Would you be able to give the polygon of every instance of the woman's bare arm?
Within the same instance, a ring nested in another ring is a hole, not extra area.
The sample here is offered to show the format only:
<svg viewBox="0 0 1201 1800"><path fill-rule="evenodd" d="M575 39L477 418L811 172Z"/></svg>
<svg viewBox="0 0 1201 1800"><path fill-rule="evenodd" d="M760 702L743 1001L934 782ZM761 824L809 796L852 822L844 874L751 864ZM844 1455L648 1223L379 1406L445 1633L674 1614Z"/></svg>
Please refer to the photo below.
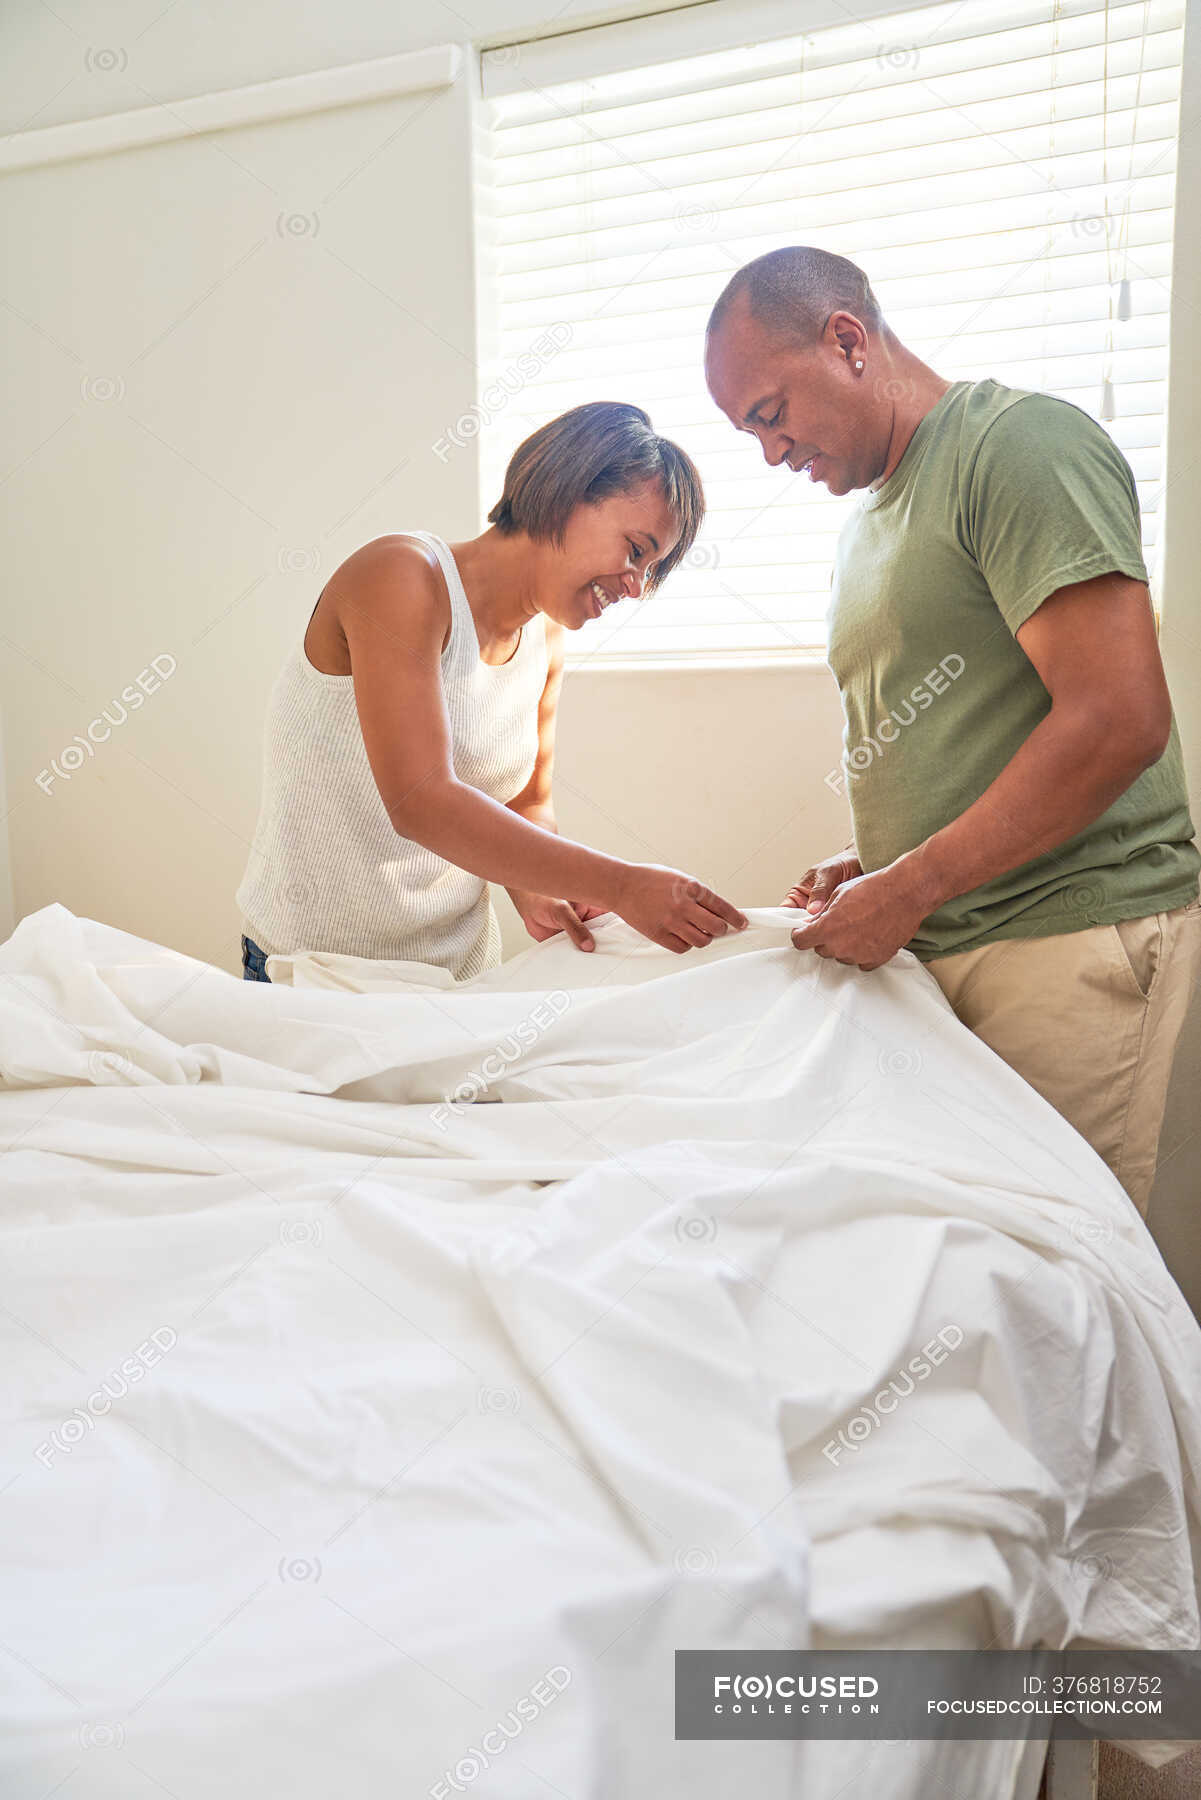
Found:
<svg viewBox="0 0 1201 1800"><path fill-rule="evenodd" d="M557 831L553 806L552 787L557 711L564 670L564 629L547 620L548 672L538 710L538 750L534 769L526 786L508 805L514 812L548 830Z"/></svg>
<svg viewBox="0 0 1201 1800"><path fill-rule="evenodd" d="M350 654L356 704L369 763L388 816L398 833L485 880L541 894L566 895L615 911L663 946L680 951L745 922L736 908L678 871L625 863L546 830L460 780L454 774L451 733L440 679L440 660L450 621L449 600L437 561L423 545L399 536L369 543L344 566L335 608Z"/></svg>
<svg viewBox="0 0 1201 1800"><path fill-rule="evenodd" d="M451 733L441 686L440 661L450 619L449 602L435 557L420 544L400 538L378 539L355 555L353 600L343 593L337 612L349 648L357 709L373 777L396 832L485 880L552 891L575 885L610 902L621 864L544 831L455 777Z"/></svg>

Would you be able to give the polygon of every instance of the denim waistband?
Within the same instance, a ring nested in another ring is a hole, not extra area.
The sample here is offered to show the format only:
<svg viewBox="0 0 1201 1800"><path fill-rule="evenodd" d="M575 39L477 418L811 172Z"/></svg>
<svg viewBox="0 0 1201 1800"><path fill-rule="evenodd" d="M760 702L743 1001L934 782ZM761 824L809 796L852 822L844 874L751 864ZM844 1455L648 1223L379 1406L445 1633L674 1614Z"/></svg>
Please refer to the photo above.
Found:
<svg viewBox="0 0 1201 1800"><path fill-rule="evenodd" d="M243 973L243 980L271 982L266 970L266 953L244 935L241 937Z"/></svg>

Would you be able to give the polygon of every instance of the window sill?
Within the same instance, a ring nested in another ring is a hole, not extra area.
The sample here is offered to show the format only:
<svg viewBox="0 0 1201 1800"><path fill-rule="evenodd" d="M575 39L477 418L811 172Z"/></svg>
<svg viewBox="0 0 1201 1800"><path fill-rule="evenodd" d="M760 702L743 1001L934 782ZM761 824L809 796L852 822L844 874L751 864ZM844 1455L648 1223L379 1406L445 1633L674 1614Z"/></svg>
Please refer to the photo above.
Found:
<svg viewBox="0 0 1201 1800"><path fill-rule="evenodd" d="M565 676L581 672L618 672L727 673L731 671L812 668L828 668L825 655L820 649L814 649L783 652L722 652L687 654L636 655L632 654L606 656L599 652L575 657L567 656L564 668Z"/></svg>

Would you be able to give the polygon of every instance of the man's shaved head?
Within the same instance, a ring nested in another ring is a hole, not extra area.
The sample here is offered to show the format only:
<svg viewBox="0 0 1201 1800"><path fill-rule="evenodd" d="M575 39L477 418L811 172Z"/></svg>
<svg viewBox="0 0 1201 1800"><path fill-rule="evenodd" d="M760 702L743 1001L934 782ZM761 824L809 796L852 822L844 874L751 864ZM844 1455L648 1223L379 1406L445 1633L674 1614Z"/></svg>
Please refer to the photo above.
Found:
<svg viewBox="0 0 1201 1800"><path fill-rule="evenodd" d="M757 437L766 463L806 474L834 496L877 485L890 476L921 418L935 405L950 385L905 347L887 325L864 272L848 259L811 247L784 247L755 259L736 272L712 308L705 347L705 379L712 398L734 427Z"/></svg>
<svg viewBox="0 0 1201 1800"><path fill-rule="evenodd" d="M711 311L707 331L711 339L743 295L751 317L775 339L800 343L806 347L816 344L830 315L843 310L855 316L874 334L886 330L881 312L864 271L847 259L812 247L789 246L766 253L737 270Z"/></svg>
<svg viewBox="0 0 1201 1800"><path fill-rule="evenodd" d="M894 362L906 354L885 324L865 273L848 259L811 247L786 247L764 254L737 271L712 310L705 348L705 377L712 397L737 429L755 433L771 465L784 463L838 495L873 483L886 465L895 415Z"/></svg>

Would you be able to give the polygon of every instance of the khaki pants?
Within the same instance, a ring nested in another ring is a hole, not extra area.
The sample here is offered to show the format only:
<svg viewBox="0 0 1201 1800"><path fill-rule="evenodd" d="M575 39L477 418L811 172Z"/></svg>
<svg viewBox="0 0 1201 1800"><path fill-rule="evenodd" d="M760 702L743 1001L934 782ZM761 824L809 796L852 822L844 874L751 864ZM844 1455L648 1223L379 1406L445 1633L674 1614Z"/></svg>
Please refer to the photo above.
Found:
<svg viewBox="0 0 1201 1800"><path fill-rule="evenodd" d="M1000 941L926 963L958 1017L1061 1113L1103 1158L1145 1217L1155 1173L1157 1149L1174 1052L1189 1003L1201 975L1201 899L1173 911L1048 937Z"/></svg>

